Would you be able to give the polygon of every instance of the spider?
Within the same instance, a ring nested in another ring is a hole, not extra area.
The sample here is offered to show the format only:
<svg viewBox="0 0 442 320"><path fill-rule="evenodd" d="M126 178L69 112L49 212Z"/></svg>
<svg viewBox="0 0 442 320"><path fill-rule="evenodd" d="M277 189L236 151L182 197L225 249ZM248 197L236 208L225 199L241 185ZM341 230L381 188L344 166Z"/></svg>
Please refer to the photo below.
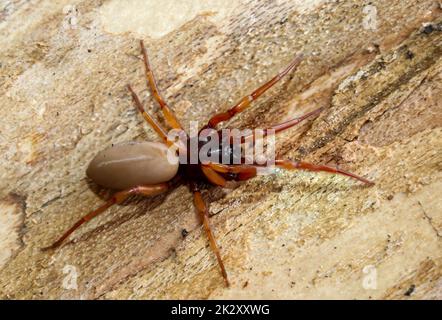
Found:
<svg viewBox="0 0 442 320"><path fill-rule="evenodd" d="M257 99L282 78L298 66L302 60L302 54L298 54L291 63L270 80L250 94L244 97L235 105L225 112L219 113L211 117L207 124L200 129L197 136L189 136L185 133L185 144L175 144L168 136L166 132L154 118L146 112L138 96L129 84L127 87L134 103L144 118L153 128L162 140L162 142L133 142L113 146L100 152L90 163L86 173L89 178L97 184L110 189L117 190L104 204L81 218L56 241L50 246L42 250L54 249L60 246L65 239L79 227L97 216L113 205L122 203L130 196L134 195L153 196L164 192L177 185L177 181L186 184L193 194L194 204L208 238L210 246L215 254L226 286L230 285L216 240L210 225L208 208L201 194L202 186L207 184L227 188L228 182L249 180L257 175L259 169L264 166L257 162L247 163L240 157L239 164L233 150L233 139L228 139L227 144L219 143L215 149L210 152L218 155L219 160L224 156L228 159L227 164L221 161L202 161L198 158L195 164L190 161L192 155L190 151L192 143L196 143L197 149L191 152L198 152L208 144L210 140L206 136L201 134L205 129L211 129L221 135L221 130L216 130L219 123L229 120L236 115L249 107L252 101ZM147 83L160 107L164 116L166 123L173 129L184 131L179 121L163 98L157 86L155 78L150 66L146 50L142 39L140 43ZM341 174L358 180L368 185L374 184L371 181L346 171L328 166L284 159L274 159L273 167L290 170L324 171L335 174ZM288 129L304 120L321 112L322 107L302 116L276 125L264 130L264 135L271 131L275 133ZM178 153L188 160L183 163L176 161L170 161L170 147L178 145L179 152L172 153L173 160L178 160ZM253 134L247 138L256 139ZM241 143L245 141L242 136Z"/></svg>

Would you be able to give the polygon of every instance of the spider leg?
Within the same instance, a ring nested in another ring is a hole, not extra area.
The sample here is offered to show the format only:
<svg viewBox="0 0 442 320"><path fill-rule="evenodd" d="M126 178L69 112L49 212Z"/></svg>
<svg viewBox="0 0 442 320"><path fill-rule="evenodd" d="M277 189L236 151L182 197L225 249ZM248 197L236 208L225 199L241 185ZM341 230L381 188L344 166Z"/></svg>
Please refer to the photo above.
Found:
<svg viewBox="0 0 442 320"><path fill-rule="evenodd" d="M226 285L228 288L229 284L228 278L221 256L220 251L218 247L213 233L210 225L209 218L208 209L202 197L201 193L196 184L191 184L191 190L194 196L194 204L199 215L206 233L209 240L210 246L212 250L215 254L223 277Z"/></svg>
<svg viewBox="0 0 442 320"><path fill-rule="evenodd" d="M368 185L373 185L374 182L347 171L332 167L324 165L318 165L306 162L300 161L294 161L282 159L276 159L275 162L275 166L284 169L291 170L295 170L320 171L343 175L347 176L362 182ZM209 166L211 168L215 171L221 173L231 173L236 174L235 180L246 180L252 178L257 175L257 168L266 166L254 163L253 165L248 165L244 164L240 165L227 165L215 163L210 163Z"/></svg>
<svg viewBox="0 0 442 320"><path fill-rule="evenodd" d="M203 164L202 166L201 164L201 169L203 173L212 184L222 187L226 187L227 185L227 181L219 174L209 166Z"/></svg>
<svg viewBox="0 0 442 320"><path fill-rule="evenodd" d="M275 159L275 166L283 169L292 170L300 170L313 171L320 172L318 171L326 172L343 175L360 181L368 185L374 185L374 182L347 171L337 168L324 165L319 165L301 161L295 161L283 159Z"/></svg>
<svg viewBox="0 0 442 320"><path fill-rule="evenodd" d="M288 129L298 124L304 120L312 116L319 114L323 109L322 107L321 107L300 117L292 119L265 129L262 132L262 137L266 137L269 133L270 132L271 134L275 133L275 134ZM243 143L250 140L254 141L256 140L255 131L249 135L241 137L241 143ZM234 137L230 137L230 141L232 142Z"/></svg>
<svg viewBox="0 0 442 320"><path fill-rule="evenodd" d="M251 94L244 97L235 105L226 112L220 113L213 116L208 122L207 127L211 128L215 128L218 123L231 119L235 115L245 110L249 106L251 102L255 100L275 84L287 74L294 69L299 65L303 58L302 54L298 54L294 59L288 66L275 76L266 83L251 93Z"/></svg>
<svg viewBox="0 0 442 320"><path fill-rule="evenodd" d="M160 106L165 118L167 122L172 128L177 129L183 129L173 112L164 100L160 93L158 88L156 82L155 78L150 66L146 49L143 40L140 40L140 45L143 57L146 78L154 97Z"/></svg>
<svg viewBox="0 0 442 320"><path fill-rule="evenodd" d="M217 173L226 174L234 174L234 180L239 181L247 180L252 178L257 175L257 166L244 164L233 165L229 165L217 163L210 163L206 165Z"/></svg>
<svg viewBox="0 0 442 320"><path fill-rule="evenodd" d="M159 194L164 192L169 189L169 183L160 183L162 184L148 185L142 185L138 186L125 190L116 193L104 204L95 210L82 217L55 242L51 245L42 249L43 250L55 249L60 246L65 239L78 228L83 224L88 222L100 214L113 205L122 203L125 200L131 195L137 195L151 196Z"/></svg>
<svg viewBox="0 0 442 320"><path fill-rule="evenodd" d="M167 137L167 135L163 128L161 127L153 117L146 112L138 96L129 84L127 87L131 94L133 99L134 103L144 118L152 127L162 139L166 144L169 144Z"/></svg>

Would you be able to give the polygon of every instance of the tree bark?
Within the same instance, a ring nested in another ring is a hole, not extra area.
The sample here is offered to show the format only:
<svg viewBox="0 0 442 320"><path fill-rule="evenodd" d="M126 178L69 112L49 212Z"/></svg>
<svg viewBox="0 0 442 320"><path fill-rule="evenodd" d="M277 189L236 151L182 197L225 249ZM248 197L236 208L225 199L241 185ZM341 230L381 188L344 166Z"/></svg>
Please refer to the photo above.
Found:
<svg viewBox="0 0 442 320"><path fill-rule="evenodd" d="M207 5L195 0L183 2L127 1L40 1L35 2L9 1L0 10L0 152L0 296L4 298L80 298L95 299L188 298L309 298L442 299L442 204L441 199L442 127L442 23L440 2L427 0L359 1L214 1ZM213 113L224 111L286 66L296 53L303 52L306 57L298 69L225 126L233 128L264 128L324 106L321 115L277 136L278 156L337 166L373 180L376 186L366 187L344 177L324 173L284 172L255 178L230 190L211 188L203 193L210 206L211 220L232 285L225 289L215 258L192 205L192 198L185 186L152 198L136 198L112 209L78 230L60 249L52 253L40 252L85 213L103 203L109 192L99 188L85 178L85 168L97 152L115 143L159 139L134 108L126 87L130 82L141 96L146 108L164 122L146 87L137 41L144 38L160 90L187 129L192 120L204 124Z"/></svg>

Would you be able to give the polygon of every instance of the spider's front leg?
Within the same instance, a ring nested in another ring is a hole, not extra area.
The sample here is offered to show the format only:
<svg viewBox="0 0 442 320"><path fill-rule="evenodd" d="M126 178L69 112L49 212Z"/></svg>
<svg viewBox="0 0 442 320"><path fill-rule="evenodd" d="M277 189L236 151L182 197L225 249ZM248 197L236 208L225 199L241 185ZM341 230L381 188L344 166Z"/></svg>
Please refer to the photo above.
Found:
<svg viewBox="0 0 442 320"><path fill-rule="evenodd" d="M299 117L291 119L282 123L277 124L270 127L262 130L260 138L266 137L270 134L276 134L291 128L311 117L319 114L323 109L323 107L321 107ZM255 129L251 134L239 137L242 144L246 142L253 143L257 140L256 133ZM232 133L228 138L231 144L235 142L235 137ZM222 130L218 130L218 135L222 137Z"/></svg>
<svg viewBox="0 0 442 320"><path fill-rule="evenodd" d="M275 167L288 170L300 170L321 172L328 172L330 173L344 175L362 182L368 185L374 185L374 182L350 172L334 167L323 165L314 164L302 161L295 161L284 159L275 159ZM253 163L252 165L245 164L237 165L228 165L215 163L211 163L207 166L217 172L223 174L230 173L235 175L235 180L241 181L250 179L254 177L258 174L258 168L263 168L268 166L266 165L261 165L257 163Z"/></svg>
<svg viewBox="0 0 442 320"><path fill-rule="evenodd" d="M208 128L214 128L221 122L229 120L234 116L248 108L252 101L257 99L265 92L269 89L291 71L295 69L301 62L303 58L303 54L298 54L286 68L281 71L275 76L266 83L254 91L250 94L244 97L235 105L225 112L214 115L209 121L207 125Z"/></svg>
<svg viewBox="0 0 442 320"><path fill-rule="evenodd" d="M344 175L362 182L367 185L374 185L374 182L350 172L334 167L323 165L310 163L302 161L295 161L284 159L275 159L275 166L283 169L292 170L300 170L313 171L320 172L320 171L324 172L328 172L333 174L337 174Z"/></svg>

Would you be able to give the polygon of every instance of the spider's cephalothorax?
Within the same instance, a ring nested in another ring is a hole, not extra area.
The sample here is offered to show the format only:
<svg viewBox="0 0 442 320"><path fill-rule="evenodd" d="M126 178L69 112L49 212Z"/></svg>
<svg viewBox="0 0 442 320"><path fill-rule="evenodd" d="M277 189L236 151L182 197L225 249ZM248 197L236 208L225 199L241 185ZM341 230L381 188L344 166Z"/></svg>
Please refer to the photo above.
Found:
<svg viewBox="0 0 442 320"><path fill-rule="evenodd" d="M202 173L201 167L205 164L213 163L217 163L229 165L240 164L244 163L241 152L242 148L241 144L237 144L226 136L222 137L221 132L214 131L210 134L202 134L200 130L198 136L191 137L186 140L185 156L180 157L180 165L186 167L185 171L192 171L189 173L191 177L194 171L198 171ZM198 167L201 170L197 170Z"/></svg>
<svg viewBox="0 0 442 320"><path fill-rule="evenodd" d="M201 134L197 137L188 138L177 154L168 151L176 145L169 140L166 132L145 110L140 100L130 85L127 85L135 104L145 119L153 128L161 138L162 142L152 142L130 143L113 146L99 153L91 162L87 170L87 175L96 183L107 188L119 190L102 206L81 218L54 243L45 249L53 249L57 247L75 230L80 226L103 212L111 206L122 202L132 195L141 195L150 196L165 192L175 185L177 180L188 185L194 196L194 204L209 239L210 245L216 255L225 283L229 284L228 279L215 238L210 227L208 210L200 191L200 183L205 181L216 186L226 187L227 181L231 180L238 181L248 180L256 176L258 169L263 165L255 162L245 164L235 144L230 139L224 140L210 148L206 148L210 142L210 138ZM266 83L242 99L234 106L225 112L212 116L204 129L215 129L220 122L226 121L248 108L251 102L255 100L287 74L296 68L302 60L302 55L297 55L289 65ZM160 94L152 71L150 67L144 43L140 41L147 81L152 91L154 97L159 104L167 123L171 128L183 131L182 126ZM285 159L276 159L272 165L283 169L294 170L325 171L332 173L345 175L358 180L366 184L373 184L369 180L343 170L323 165L317 165L300 161L293 161ZM276 133L289 128L310 117L318 114L323 109L319 108L301 117L284 122L263 130L264 136L271 132ZM179 161L179 154L184 154L185 161ZM247 137L253 142L256 136L252 134ZM201 156L207 160L202 161ZM240 140L241 144L246 140Z"/></svg>

